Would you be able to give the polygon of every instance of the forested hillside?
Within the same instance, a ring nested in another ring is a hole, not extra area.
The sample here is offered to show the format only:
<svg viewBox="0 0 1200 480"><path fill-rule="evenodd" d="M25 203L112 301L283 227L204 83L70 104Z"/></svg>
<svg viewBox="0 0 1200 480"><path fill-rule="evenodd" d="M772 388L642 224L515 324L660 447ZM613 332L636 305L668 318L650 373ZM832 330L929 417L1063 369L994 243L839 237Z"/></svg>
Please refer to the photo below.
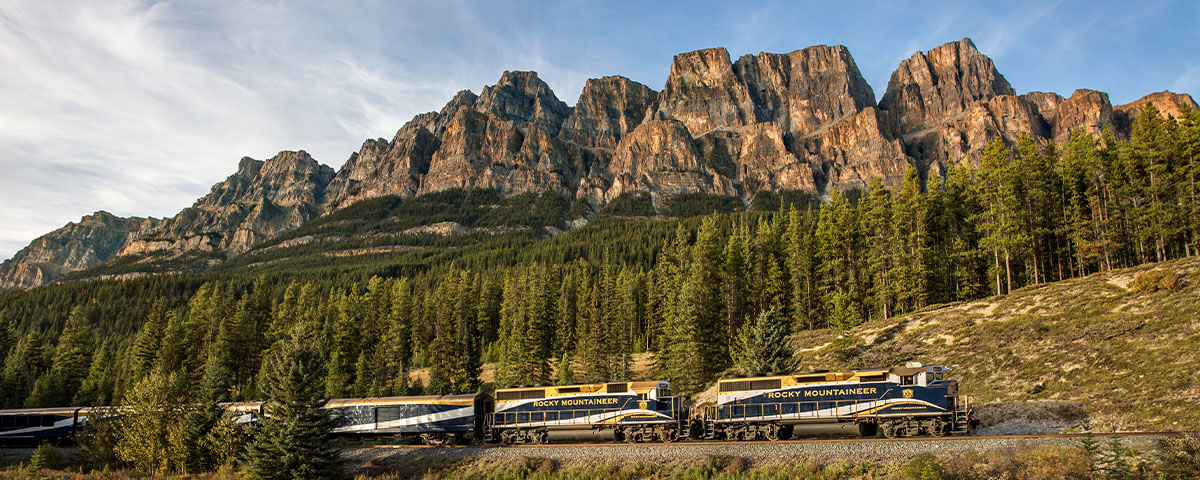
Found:
<svg viewBox="0 0 1200 480"><path fill-rule="evenodd" d="M1025 136L1011 152L1000 139L989 143L978 166L960 165L924 180L911 168L900 186L888 189L876 180L864 191L832 192L826 202L781 201L776 209L670 219L600 216L585 227L546 238L505 231L483 232L471 242L422 242L348 245L340 251L305 251L302 243L279 242L249 253L231 265L196 274L69 282L0 296L3 404L7 407L118 403L135 383L155 371L174 379L189 398L220 400L260 398L265 372L261 359L291 331L309 331L327 366L323 386L328 397L477 391L482 361L498 361L498 385L549 383L570 374L576 381L627 378L632 353L654 351L660 376L672 380L676 391L694 394L729 369L762 369L760 339L814 329L847 331L869 320L889 318L944 303L1008 294L1012 290L1145 263L1194 256L1200 244L1200 112L1187 110L1179 122L1161 116L1149 104L1133 125L1130 140L1076 133L1061 147L1041 147ZM417 199L375 206L378 217L346 232L371 232L395 217L398 206ZM511 214L571 208L548 197L533 195ZM337 223L315 224L293 238L335 236ZM694 197L701 212L724 209L711 197ZM406 372L428 367L429 382L415 385ZM623 213L649 214L634 196ZM486 228L485 216L464 223Z"/></svg>

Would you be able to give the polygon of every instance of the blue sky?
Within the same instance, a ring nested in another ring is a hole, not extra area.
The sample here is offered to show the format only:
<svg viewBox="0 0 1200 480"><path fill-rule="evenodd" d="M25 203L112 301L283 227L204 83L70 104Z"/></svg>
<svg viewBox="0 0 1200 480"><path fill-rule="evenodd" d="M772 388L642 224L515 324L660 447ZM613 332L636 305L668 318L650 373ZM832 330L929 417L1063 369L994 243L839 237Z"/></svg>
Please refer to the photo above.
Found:
<svg viewBox="0 0 1200 480"><path fill-rule="evenodd" d="M708 47L725 46L734 58L749 53L790 51L816 44L845 44L879 97L892 71L903 58L969 36L1020 93L1038 90L1068 95L1078 87L1106 91L1115 105L1157 90L1200 94L1200 3L1191 1L1087 2L856 2L585 2L581 1L295 2L196 1L192 2L0 0L0 258L7 258L36 237L101 208L119 215L172 216L234 171L241 156L264 159L283 149L305 149L321 162L338 168L365 138L389 137L414 114L440 108L456 91L492 85L504 70L536 70L564 101L573 105L587 78L619 74L661 90L674 54Z"/></svg>

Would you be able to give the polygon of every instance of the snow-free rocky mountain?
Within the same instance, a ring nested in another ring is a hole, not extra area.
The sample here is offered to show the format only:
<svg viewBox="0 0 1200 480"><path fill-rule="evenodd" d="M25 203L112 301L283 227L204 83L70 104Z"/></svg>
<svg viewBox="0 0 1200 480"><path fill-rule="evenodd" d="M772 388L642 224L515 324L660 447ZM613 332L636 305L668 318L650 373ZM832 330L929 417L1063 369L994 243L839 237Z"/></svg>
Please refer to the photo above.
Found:
<svg viewBox="0 0 1200 480"><path fill-rule="evenodd" d="M265 161L243 158L236 172L191 206L168 219L117 218L101 211L41 237L0 266L0 289L32 288L122 255L203 252L232 256L315 218L364 199L395 195L406 198L453 188L492 188L504 195L550 190L598 209L624 193L649 193L656 201L676 194L699 193L735 196L748 203L759 191L802 190L824 195L834 189L864 188L873 177L895 185L910 165L925 175L941 173L951 163L977 161L989 139L999 136L1012 145L1025 132L1041 143L1062 142L1075 130L1096 134L1111 128L1119 137L1128 135L1132 120L1148 102L1170 116L1197 103L1188 95L1160 91L1126 105L1113 106L1104 92L1082 89L1068 96L1034 91L1020 96L968 38L915 54L898 64L879 103L845 47L819 45L784 54L762 53L732 60L723 47L676 54L661 92L618 75L588 80L574 107L568 106L533 72L504 72L498 82L479 93L462 90L439 111L417 115L389 139L369 139L335 172L302 151L285 151Z"/></svg>

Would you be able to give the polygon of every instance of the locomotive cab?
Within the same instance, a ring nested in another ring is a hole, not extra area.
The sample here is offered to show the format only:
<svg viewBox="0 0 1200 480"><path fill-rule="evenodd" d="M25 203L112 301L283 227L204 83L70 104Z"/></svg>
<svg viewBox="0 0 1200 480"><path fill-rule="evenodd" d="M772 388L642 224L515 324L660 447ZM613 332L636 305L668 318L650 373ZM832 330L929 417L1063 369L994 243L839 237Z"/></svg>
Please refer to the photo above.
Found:
<svg viewBox="0 0 1200 480"><path fill-rule="evenodd" d="M917 386L924 387L937 386L947 384L956 384L956 382L946 380L946 375L950 369L942 366L927 366L919 362L908 362L905 367L892 369L888 375L888 381L895 383L901 386Z"/></svg>

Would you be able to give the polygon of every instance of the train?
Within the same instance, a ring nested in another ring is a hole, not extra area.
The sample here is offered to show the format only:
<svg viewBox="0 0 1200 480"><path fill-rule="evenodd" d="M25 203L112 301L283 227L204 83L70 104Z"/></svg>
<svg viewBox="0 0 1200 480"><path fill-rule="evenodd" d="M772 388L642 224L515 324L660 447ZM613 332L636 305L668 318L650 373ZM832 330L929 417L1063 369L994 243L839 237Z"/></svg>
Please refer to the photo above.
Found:
<svg viewBox="0 0 1200 480"><path fill-rule="evenodd" d="M570 442L672 442L683 440L779 441L802 435L838 433L870 437L940 436L969 433L976 423L970 398L959 393L957 381L947 378L948 368L912 362L900 367L725 378L717 381L716 401L695 407L690 396L672 394L669 381L623 381L555 386L527 386L495 389L494 395L480 394L333 399L323 405L332 420L334 434L352 437L401 437L431 445L449 445L470 443L531 444ZM43 442L69 442L86 426L89 415L121 415L121 409L76 407L0 410L0 444L35 444ZM263 402L232 402L219 404L240 423L253 424L265 415Z"/></svg>

